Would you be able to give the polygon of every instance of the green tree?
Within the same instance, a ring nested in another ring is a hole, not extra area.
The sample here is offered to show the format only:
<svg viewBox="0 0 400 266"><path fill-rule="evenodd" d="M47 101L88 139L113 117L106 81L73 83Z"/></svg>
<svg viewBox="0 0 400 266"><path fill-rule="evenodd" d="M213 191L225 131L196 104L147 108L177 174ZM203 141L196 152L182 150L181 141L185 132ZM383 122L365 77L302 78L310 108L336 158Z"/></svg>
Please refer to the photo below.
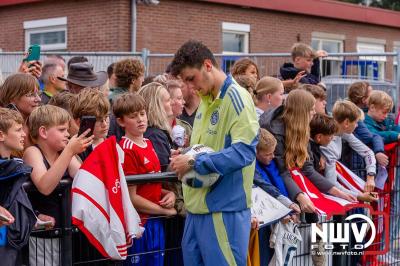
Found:
<svg viewBox="0 0 400 266"><path fill-rule="evenodd" d="M364 0L339 0L339 1L351 3L356 4L363 4L364 2Z"/></svg>
<svg viewBox="0 0 400 266"><path fill-rule="evenodd" d="M362 0L341 0L339 1L346 2L356 4L366 5L368 1L370 6L380 8L393 10L398 11L400 11L400 0L374 0L370 1Z"/></svg>
<svg viewBox="0 0 400 266"><path fill-rule="evenodd" d="M381 8L394 10L396 11L400 11L400 0L373 0L371 4L371 6Z"/></svg>

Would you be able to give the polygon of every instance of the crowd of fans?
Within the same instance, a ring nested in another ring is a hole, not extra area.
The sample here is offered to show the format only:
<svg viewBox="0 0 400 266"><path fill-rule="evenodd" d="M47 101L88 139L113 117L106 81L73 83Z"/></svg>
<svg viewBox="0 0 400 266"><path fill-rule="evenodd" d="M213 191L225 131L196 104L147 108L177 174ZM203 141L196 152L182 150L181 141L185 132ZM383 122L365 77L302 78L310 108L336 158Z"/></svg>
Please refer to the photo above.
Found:
<svg viewBox="0 0 400 266"><path fill-rule="evenodd" d="M29 242L31 266L59 260L57 237L46 231L36 235L45 241L27 241L25 233L42 226L48 229L60 226L61 212L57 203L56 188L61 179L73 178L83 162L107 137L115 136L125 154L123 168L126 175L153 173L168 171L171 157L183 149L189 147L197 110L201 100L198 89L169 69L159 76L145 77L145 67L139 59L127 58L111 64L106 71L96 72L86 57L73 57L66 63L61 56L47 56L43 62L22 62L17 74L10 75L1 83L0 92L0 214L7 218L0 221L14 234L8 234L8 243L3 248L9 260L20 261L20 249ZM243 87L251 95L260 127L256 152L254 183L294 212L282 221L299 221L299 213L305 212L306 222L319 222L316 207L292 179L290 169L298 167L320 191L349 201L374 202L378 200L375 190L375 178L378 169L387 167L390 161L384 151L384 144L396 142L400 139L400 127L387 117L393 108L393 101L387 93L376 90L365 81L357 81L349 86L347 99L336 101L330 114L326 109L327 99L326 90L320 79L320 58L328 55L325 51L315 51L307 45L299 43L292 47L292 62L284 64L280 70L280 77L261 77L256 63L246 57L236 61L230 72L237 87ZM132 203L140 215L145 232L142 238L136 239L129 254L163 249L166 243L157 243L152 246L145 243L164 233L160 219L146 219L150 216L186 216L181 182L129 185L129 191ZM345 188L337 181L335 166L338 160L351 169L365 169L365 186L363 193L355 193ZM78 136L78 131L83 116L93 116L97 119L93 132L86 131ZM28 197L22 188L22 183L30 179L38 191ZM146 265L162 265L162 256L149 260ZM324 257L315 255L313 259L315 265L325 265ZM255 230L259 227L256 219L252 219L251 227ZM268 247L268 243L260 243L260 253Z"/></svg>

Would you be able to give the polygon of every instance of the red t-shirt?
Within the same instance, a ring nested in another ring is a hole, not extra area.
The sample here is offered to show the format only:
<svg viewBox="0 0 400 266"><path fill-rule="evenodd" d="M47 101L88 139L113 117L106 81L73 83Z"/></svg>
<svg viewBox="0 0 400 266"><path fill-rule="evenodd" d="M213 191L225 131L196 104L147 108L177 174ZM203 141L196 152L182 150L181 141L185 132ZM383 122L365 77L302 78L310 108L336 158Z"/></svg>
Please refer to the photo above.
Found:
<svg viewBox="0 0 400 266"><path fill-rule="evenodd" d="M128 138L123 136L119 144L120 144L125 154L125 157L123 166L124 174L127 175L132 175L154 173L160 172L161 168L157 155L150 140L144 139L146 145L145 147L141 147ZM147 183L145 184L138 184L136 189L136 193L146 199L158 205L161 198L161 190L162 188L161 183ZM139 213L143 225L145 224L147 216L149 215L145 214Z"/></svg>

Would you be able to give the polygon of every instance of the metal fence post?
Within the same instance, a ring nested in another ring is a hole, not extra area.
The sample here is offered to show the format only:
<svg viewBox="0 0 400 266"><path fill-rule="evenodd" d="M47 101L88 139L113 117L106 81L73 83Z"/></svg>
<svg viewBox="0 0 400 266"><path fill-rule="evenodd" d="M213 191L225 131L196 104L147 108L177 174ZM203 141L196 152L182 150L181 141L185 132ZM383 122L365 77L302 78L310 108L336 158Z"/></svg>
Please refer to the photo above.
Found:
<svg viewBox="0 0 400 266"><path fill-rule="evenodd" d="M61 266L72 266L73 257L72 246L72 226L71 219L72 221L71 196L71 191L70 186L64 186L62 192L61 197L62 199L61 204L62 222L62 226L63 232L62 230L61 248L62 246L61 255Z"/></svg>
<svg viewBox="0 0 400 266"><path fill-rule="evenodd" d="M400 103L400 84L400 48L397 52L396 58L397 66L395 76L395 80L394 80L396 87L396 93L397 103ZM396 112L396 116L398 113L399 107L398 109L397 107Z"/></svg>
<svg viewBox="0 0 400 266"><path fill-rule="evenodd" d="M149 66L149 58L150 50L146 48L143 48L142 51L142 59L145 66L145 76L148 76L150 64Z"/></svg>

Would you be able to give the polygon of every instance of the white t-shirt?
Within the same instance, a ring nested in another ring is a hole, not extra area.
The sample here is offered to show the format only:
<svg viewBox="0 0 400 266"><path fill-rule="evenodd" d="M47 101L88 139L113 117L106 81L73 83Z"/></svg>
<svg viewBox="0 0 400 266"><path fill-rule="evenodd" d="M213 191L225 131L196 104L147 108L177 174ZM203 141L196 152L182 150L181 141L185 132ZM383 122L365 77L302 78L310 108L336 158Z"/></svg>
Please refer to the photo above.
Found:
<svg viewBox="0 0 400 266"><path fill-rule="evenodd" d="M281 221L275 224L271 234L270 241L270 247L274 248L275 252L268 266L278 266L291 265L293 257L296 252L297 248L297 244L302 241L302 238L296 224L290 221L284 225Z"/></svg>
<svg viewBox="0 0 400 266"><path fill-rule="evenodd" d="M255 108L256 110L257 118L259 121L260 116L264 113L264 112L265 111L260 108L256 106Z"/></svg>

